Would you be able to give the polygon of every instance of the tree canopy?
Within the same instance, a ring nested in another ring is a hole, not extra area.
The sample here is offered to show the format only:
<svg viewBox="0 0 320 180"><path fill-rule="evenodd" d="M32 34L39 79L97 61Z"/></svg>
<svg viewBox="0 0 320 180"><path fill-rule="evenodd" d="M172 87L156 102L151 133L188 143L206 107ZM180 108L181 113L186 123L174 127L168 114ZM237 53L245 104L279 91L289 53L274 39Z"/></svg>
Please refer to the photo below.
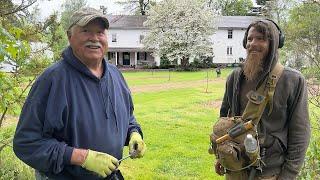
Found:
<svg viewBox="0 0 320 180"><path fill-rule="evenodd" d="M13 67L12 73L6 73L0 70L0 126L1 128L2 121L7 112L16 113L15 111L21 104L24 99L25 92L32 83L24 84L25 77L30 77L32 82L35 78L51 61L44 53L47 48L48 50L48 43L42 40L43 38L52 26L55 20L51 19L41 23L34 21L31 17L33 13L28 8L37 1L33 0L22 0L15 5L12 0L5 0L0 8L0 59L1 67L5 66L5 65ZM35 46L39 46L36 49Z"/></svg>
<svg viewBox="0 0 320 180"><path fill-rule="evenodd" d="M175 61L181 62L182 65L187 65L190 58L195 59L202 59L213 56L212 51L212 44L210 37L214 32L214 16L212 12L208 10L203 2L192 0L165 0L151 7L150 15L144 25L151 29L143 41L146 48L155 50L155 54L167 58L171 61Z"/></svg>
<svg viewBox="0 0 320 180"><path fill-rule="evenodd" d="M139 15L147 15L151 5L155 5L156 4L156 0L130 0L120 1L118 0L117 3L124 6L126 10L128 10L133 13Z"/></svg>
<svg viewBox="0 0 320 180"><path fill-rule="evenodd" d="M248 15L248 13L253 6L253 4L251 0L209 0L208 3L208 4L212 9L214 11L221 15L226 16L244 16Z"/></svg>
<svg viewBox="0 0 320 180"><path fill-rule="evenodd" d="M299 64L310 64L312 68L310 70L307 75L308 77L312 77L316 79L319 84L320 82L320 21L320 4L312 2L304 3L294 8L290 11L290 15L286 31L287 35L287 41L288 49L293 55L295 61L302 62ZM316 96L311 96L311 100L315 100L313 103L320 107L320 91L310 93Z"/></svg>

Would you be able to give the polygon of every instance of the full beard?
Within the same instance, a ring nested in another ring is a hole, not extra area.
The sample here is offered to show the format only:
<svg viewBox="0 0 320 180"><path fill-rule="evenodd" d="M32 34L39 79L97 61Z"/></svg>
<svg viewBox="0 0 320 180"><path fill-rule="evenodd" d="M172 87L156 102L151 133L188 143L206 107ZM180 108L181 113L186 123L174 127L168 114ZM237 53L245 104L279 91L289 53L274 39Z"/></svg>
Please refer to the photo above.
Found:
<svg viewBox="0 0 320 180"><path fill-rule="evenodd" d="M244 73L246 80L251 81L255 80L259 77L259 73L263 71L263 58L262 53L253 53L249 52L247 56L246 60L243 67Z"/></svg>

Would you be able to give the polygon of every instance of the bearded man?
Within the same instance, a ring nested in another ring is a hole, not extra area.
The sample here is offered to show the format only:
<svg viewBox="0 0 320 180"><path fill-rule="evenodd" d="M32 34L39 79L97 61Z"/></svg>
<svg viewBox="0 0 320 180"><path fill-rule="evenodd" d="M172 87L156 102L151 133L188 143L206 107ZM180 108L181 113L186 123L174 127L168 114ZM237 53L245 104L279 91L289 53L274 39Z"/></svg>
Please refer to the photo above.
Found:
<svg viewBox="0 0 320 180"><path fill-rule="evenodd" d="M301 73L288 67L284 67L281 75L276 85L272 99L264 110L257 126L258 139L260 147L261 169L255 173L254 179L283 179L291 180L296 178L303 164L310 137L310 125L308 111L308 103L306 83L304 78ZM277 24L270 20L265 19L256 21L250 24L246 31L243 42L243 45L247 53L247 57L243 67L234 70L228 78L226 84L226 89L220 111L220 117L231 117L243 115L245 109L248 102L247 94L251 91L256 91L261 87L266 88L265 80L279 63L279 55L278 48L282 47L284 43L284 36ZM217 173L221 175L226 173L226 179L244 179L240 177L230 176L234 173L223 167L218 159L215 167ZM241 170L249 172L248 167Z"/></svg>
<svg viewBox="0 0 320 180"><path fill-rule="evenodd" d="M121 73L115 66L108 63L104 56L108 49L107 32L110 23L105 15L93 8L83 8L74 13L71 17L67 34L70 46L66 48L62 54L62 59L47 69L37 80L32 87L24 105L17 127L13 142L13 149L17 157L36 170L36 180L49 179L63 180L80 179L90 180L107 179L123 179L118 167L122 156L124 146L129 144L129 150L132 158L139 158L143 156L146 147L142 137L142 131L133 114L133 104L130 91Z"/></svg>

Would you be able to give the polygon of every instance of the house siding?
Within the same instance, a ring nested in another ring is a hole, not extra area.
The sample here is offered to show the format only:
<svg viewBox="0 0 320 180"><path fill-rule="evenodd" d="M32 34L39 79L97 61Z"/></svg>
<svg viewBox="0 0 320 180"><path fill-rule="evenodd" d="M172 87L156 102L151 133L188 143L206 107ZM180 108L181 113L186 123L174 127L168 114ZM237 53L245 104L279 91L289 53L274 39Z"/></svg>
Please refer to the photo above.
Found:
<svg viewBox="0 0 320 180"><path fill-rule="evenodd" d="M147 20L147 16L127 15L122 16L111 16L110 27L108 32L109 52L113 52L118 53L117 60L111 60L111 62L122 67L123 63L123 53L130 52L130 66L132 67L150 65L160 65L160 57L154 56L153 57L152 52L145 50L142 43L140 43L140 35L146 36L149 30L145 27L143 27L143 22ZM239 63L240 59L244 59L246 56L246 52L242 45L242 42L246 28L254 20L258 17L250 16L222 16L217 19L217 24L218 28L214 34L210 38L213 43L213 63L226 64ZM145 51L147 54L147 60L141 60L136 57L138 52L144 53ZM117 38L117 42L112 42L112 34L116 34ZM232 30L232 37L230 40L228 37L228 30ZM227 54L228 46L230 51L232 47L232 54Z"/></svg>

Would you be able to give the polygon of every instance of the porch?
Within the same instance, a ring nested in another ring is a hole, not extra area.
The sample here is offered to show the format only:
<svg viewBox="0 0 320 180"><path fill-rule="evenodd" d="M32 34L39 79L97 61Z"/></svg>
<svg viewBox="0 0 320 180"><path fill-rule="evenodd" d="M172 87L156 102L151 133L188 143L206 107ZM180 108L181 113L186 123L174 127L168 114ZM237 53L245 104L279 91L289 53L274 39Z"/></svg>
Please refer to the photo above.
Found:
<svg viewBox="0 0 320 180"><path fill-rule="evenodd" d="M156 60L157 59L150 54L153 52L149 52L139 49L111 49L110 47L107 57L110 63L111 63L119 67L123 67L128 68L132 67L133 68L141 68L145 66L153 66L157 65Z"/></svg>

